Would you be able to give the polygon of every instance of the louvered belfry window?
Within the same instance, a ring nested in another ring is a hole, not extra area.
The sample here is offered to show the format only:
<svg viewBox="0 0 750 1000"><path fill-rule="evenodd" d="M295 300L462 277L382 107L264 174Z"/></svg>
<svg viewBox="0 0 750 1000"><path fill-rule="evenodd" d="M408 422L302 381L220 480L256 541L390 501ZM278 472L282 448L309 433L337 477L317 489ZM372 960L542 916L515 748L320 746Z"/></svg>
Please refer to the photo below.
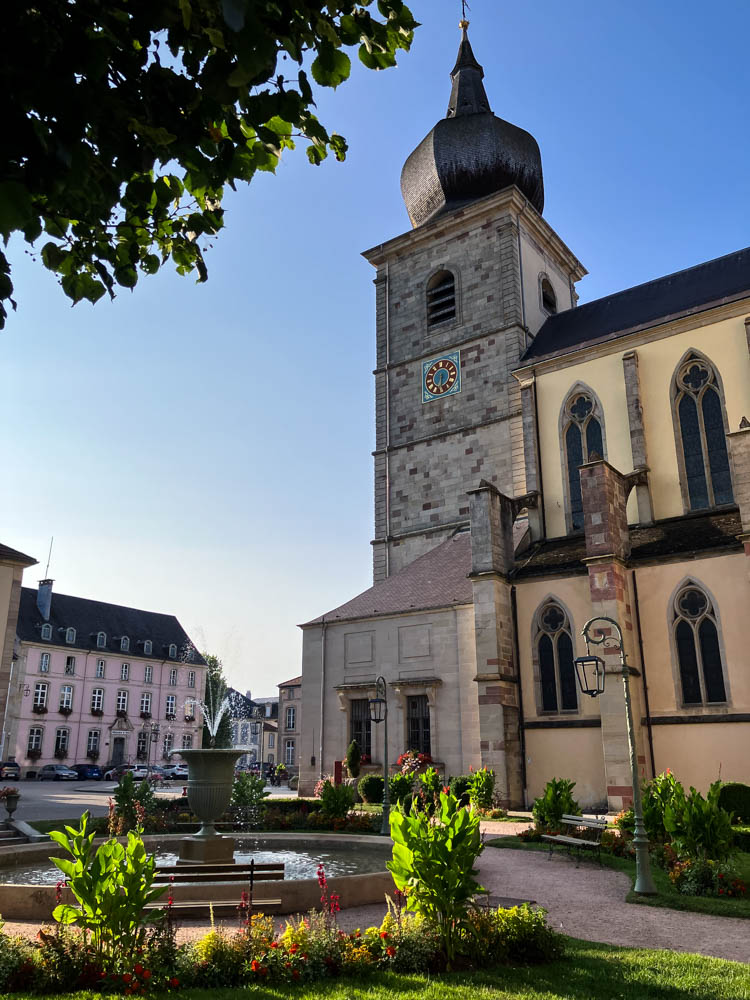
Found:
<svg viewBox="0 0 750 1000"><path fill-rule="evenodd" d="M427 323L430 328L446 321L456 319L456 299L455 278L451 272L444 270L436 273L429 281L427 287Z"/></svg>
<svg viewBox="0 0 750 1000"><path fill-rule="evenodd" d="M679 433L679 444L682 450L682 467L689 510L698 510L734 502L724 423L723 406L716 375L709 362L697 355L692 355L681 366L675 379L674 404Z"/></svg>

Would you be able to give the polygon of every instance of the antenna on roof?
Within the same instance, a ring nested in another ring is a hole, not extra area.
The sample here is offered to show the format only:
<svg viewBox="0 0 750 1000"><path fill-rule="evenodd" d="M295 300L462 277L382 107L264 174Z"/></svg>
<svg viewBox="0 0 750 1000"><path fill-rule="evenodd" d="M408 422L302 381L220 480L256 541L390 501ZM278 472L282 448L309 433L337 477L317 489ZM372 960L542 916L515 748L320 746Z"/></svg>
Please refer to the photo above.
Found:
<svg viewBox="0 0 750 1000"><path fill-rule="evenodd" d="M461 0L462 12L462 20L460 24L461 27L468 26L468 24L464 25L463 21L466 22L466 15L467 9L470 9L468 4L465 0Z"/></svg>
<svg viewBox="0 0 750 1000"><path fill-rule="evenodd" d="M49 574L49 566L50 564L52 547L54 539L54 536L51 537L47 563L45 571L45 578L48 578Z"/></svg>

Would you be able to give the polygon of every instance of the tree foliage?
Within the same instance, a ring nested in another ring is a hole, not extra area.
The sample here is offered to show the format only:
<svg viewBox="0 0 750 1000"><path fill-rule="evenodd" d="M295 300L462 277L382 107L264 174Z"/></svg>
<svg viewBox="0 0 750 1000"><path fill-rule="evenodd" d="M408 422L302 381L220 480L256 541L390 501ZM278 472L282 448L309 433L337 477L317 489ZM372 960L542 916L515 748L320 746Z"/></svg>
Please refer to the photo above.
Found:
<svg viewBox="0 0 750 1000"><path fill-rule="evenodd" d="M257 171L275 171L283 150L302 138L310 163L319 164L330 153L342 161L347 151L346 139L325 127L315 116L315 87L336 87L348 78L352 63L344 48L358 46L359 61L372 70L395 66L397 49L409 49L416 22L403 0L172 0L35 0L34 4L16 2L4 6L0 48L0 90L5 96L5 123L0 158L0 232L6 244L14 231L39 248L43 264L58 275L63 291L74 303L113 295L117 285L132 289L141 274L154 274L170 258L181 275L196 271L200 282L206 280L205 241L223 228L223 188L252 180ZM7 301L15 308L9 261L0 251L0 329L7 318Z"/></svg>

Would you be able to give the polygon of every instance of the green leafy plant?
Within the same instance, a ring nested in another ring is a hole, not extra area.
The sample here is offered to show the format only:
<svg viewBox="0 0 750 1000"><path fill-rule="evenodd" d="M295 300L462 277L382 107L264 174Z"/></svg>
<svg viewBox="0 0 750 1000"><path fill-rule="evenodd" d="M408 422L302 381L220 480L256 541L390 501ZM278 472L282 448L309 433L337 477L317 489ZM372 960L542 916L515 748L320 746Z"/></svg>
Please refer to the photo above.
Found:
<svg viewBox="0 0 750 1000"><path fill-rule="evenodd" d="M346 758L346 765L349 775L353 779L358 778L361 770L361 751L356 740L352 740L347 749Z"/></svg>
<svg viewBox="0 0 750 1000"><path fill-rule="evenodd" d="M384 795L384 780L382 776L374 775L366 775L360 779L357 787L358 793L364 802L377 804L382 803Z"/></svg>
<svg viewBox="0 0 750 1000"><path fill-rule="evenodd" d="M115 808L115 813L120 823L120 833L136 828L138 824L137 812L140 807L147 813L153 813L156 807L156 797L152 787L145 779L136 785L131 771L126 771L113 793Z"/></svg>
<svg viewBox="0 0 750 1000"><path fill-rule="evenodd" d="M477 908L470 911L468 920L469 930L462 938L462 948L476 966L480 967L500 963L527 964L539 964L560 958L563 953L563 937L548 926L545 909L535 908L526 903L510 908Z"/></svg>
<svg viewBox="0 0 750 1000"><path fill-rule="evenodd" d="M458 798L462 805L469 805L469 791L472 778L472 775L457 775L452 777L449 782L449 787L451 794Z"/></svg>
<svg viewBox="0 0 750 1000"><path fill-rule="evenodd" d="M441 790L444 786L440 775L436 769L431 767L418 775L416 781L416 790L421 793L424 799L431 802L440 794Z"/></svg>
<svg viewBox="0 0 750 1000"><path fill-rule="evenodd" d="M129 832L125 846L113 838L94 848L94 833L88 833L89 814L84 812L79 829L67 826L65 831L51 831L49 837L66 850L71 859L49 858L63 874L78 905L60 904L54 909L53 918L62 925L77 925L90 935L94 951L104 967L114 968L122 956L131 956L144 945L147 926L162 918L160 911L146 909L167 890L168 886L154 886L156 871L155 858L146 851L141 837L142 827Z"/></svg>
<svg viewBox="0 0 750 1000"><path fill-rule="evenodd" d="M559 827L563 814L580 815L580 807L572 795L572 791L576 783L567 779L558 779L554 778L547 782L543 795L534 801L532 812L536 825L543 830L553 830Z"/></svg>
<svg viewBox="0 0 750 1000"><path fill-rule="evenodd" d="M477 807L483 809L489 809L492 805L495 783L495 774L493 770L484 767L471 774L469 789L469 795L471 803Z"/></svg>
<svg viewBox="0 0 750 1000"><path fill-rule="evenodd" d="M664 825L678 854L693 858L710 858L722 860L730 854L733 844L733 834L731 824L731 815L719 806L720 782L716 781L709 787L706 798L692 786L680 809L672 804L667 804L664 813Z"/></svg>
<svg viewBox="0 0 750 1000"><path fill-rule="evenodd" d="M734 824L750 823L750 785L739 782L726 782L721 785L718 802L719 806L733 815Z"/></svg>
<svg viewBox="0 0 750 1000"><path fill-rule="evenodd" d="M391 803L397 803L402 801L413 792L414 780L412 775L398 773L391 776L389 780L389 788Z"/></svg>
<svg viewBox="0 0 750 1000"><path fill-rule="evenodd" d="M323 784L321 791L321 811L328 819L345 818L353 804L354 798L353 790L350 786L342 784L336 784L330 780L326 780Z"/></svg>
<svg viewBox="0 0 750 1000"><path fill-rule="evenodd" d="M422 915L437 929L449 969L454 963L462 933L470 933L468 916L475 894L483 891L476 879L477 871L473 866L483 848L478 815L461 807L455 796L441 792L434 818L413 806L408 814L398 805L390 814L391 835L393 840L393 856L387 866L399 891L405 893L407 909Z"/></svg>
<svg viewBox="0 0 750 1000"><path fill-rule="evenodd" d="M232 789L231 808L236 821L253 826L261 824L265 808L265 799L271 794L265 790L265 780L262 775L246 772L242 772L235 778Z"/></svg>

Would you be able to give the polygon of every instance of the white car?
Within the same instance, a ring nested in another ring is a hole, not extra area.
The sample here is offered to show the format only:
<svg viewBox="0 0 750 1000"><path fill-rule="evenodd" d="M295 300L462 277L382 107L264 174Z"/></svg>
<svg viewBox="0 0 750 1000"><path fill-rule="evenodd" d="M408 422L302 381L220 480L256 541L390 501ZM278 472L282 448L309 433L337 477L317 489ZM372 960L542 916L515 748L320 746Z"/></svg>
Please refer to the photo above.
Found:
<svg viewBox="0 0 750 1000"><path fill-rule="evenodd" d="M175 763L162 766L163 778L167 780L187 780L188 776L188 767L183 763Z"/></svg>

